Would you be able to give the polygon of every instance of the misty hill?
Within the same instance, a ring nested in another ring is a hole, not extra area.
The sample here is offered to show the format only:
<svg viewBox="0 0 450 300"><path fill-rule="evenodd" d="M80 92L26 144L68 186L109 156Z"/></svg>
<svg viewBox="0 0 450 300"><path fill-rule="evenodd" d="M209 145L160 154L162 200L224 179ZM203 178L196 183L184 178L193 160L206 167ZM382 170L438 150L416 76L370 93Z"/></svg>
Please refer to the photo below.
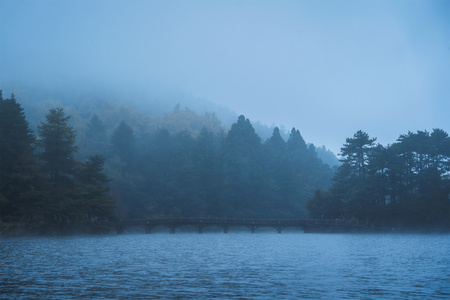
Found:
<svg viewBox="0 0 450 300"><path fill-rule="evenodd" d="M24 100L25 115L36 136L38 165L42 165L42 180L46 181L47 175L51 187L41 192L49 199L53 199L48 209L54 212L56 219L72 220L72 213L79 217L85 204L80 203L81 207L71 207L81 199L78 194L84 190L89 194L90 185L84 185L86 172L98 172L103 168L106 176L111 179L110 184L117 205L115 215L121 218L146 218L160 216L206 217L306 218L308 214L305 205L316 189L329 187L333 173L332 169L318 158L314 146L306 144L299 131L293 128L285 142L278 128L274 128L272 136L265 141L257 134L250 120L240 115L227 131L214 113L197 114L193 110L176 105L171 111L158 116L146 114L117 102L110 102L87 97L72 103L51 99L40 101L28 99ZM59 142L55 144L53 136L64 132L68 134L60 143L71 143L52 150ZM15 103L12 96L1 103L7 108ZM62 124L52 130L54 121ZM64 153L66 158L52 161ZM59 184L66 181L68 186ZM92 173L93 178L100 176Z"/></svg>
<svg viewBox="0 0 450 300"><path fill-rule="evenodd" d="M107 87L97 85L76 87L69 85L63 87L45 88L20 84L5 83L9 90L13 91L17 98L21 100L23 106L32 130L36 133L36 127L42 120L50 108L57 107L63 107L66 112L71 115L71 123L75 128L80 129L78 143L83 143L82 133L91 117L95 114L107 124L108 134L122 120L127 122L133 129L137 135L144 134L161 127L165 128L172 132L187 130L197 134L203 125L214 132L221 130L227 132L238 117L238 114L226 107L218 105L205 99L197 98L186 92L174 89L153 88L145 90L141 88ZM317 155L325 163L333 167L341 164L335 154L324 146L316 148ZM269 139L276 125L269 126L260 122L251 122L262 143ZM290 130L280 126L280 134L286 142L289 138Z"/></svg>

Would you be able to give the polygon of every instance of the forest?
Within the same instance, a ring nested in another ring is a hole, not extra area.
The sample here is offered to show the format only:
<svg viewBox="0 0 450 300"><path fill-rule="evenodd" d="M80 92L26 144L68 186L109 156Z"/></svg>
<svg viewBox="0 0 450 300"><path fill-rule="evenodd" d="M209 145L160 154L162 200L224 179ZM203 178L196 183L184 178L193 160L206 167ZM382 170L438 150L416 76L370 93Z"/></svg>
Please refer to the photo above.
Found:
<svg viewBox="0 0 450 300"><path fill-rule="evenodd" d="M306 203L312 217L341 218L351 219L371 225L381 227L433 228L450 229L450 139L447 133L440 129L433 129L432 132L424 131L410 132L400 135L396 142L385 147L375 143L377 138L372 138L366 133L362 131L356 132L352 138L347 138L341 150L342 163L333 178L333 184L329 190L317 190L314 196Z"/></svg>
<svg viewBox="0 0 450 300"><path fill-rule="evenodd" d="M94 221L117 219L165 217L206 217L303 218L309 217L304 205L317 188L329 188L334 170L318 158L314 145L307 145L298 130L292 129L286 143L277 127L272 136L263 143L249 120L240 115L227 133L215 115L210 112L200 116L188 109L182 109L178 106L157 121L132 113L124 108L104 108L91 115L84 124L78 114L75 121L66 111L74 112L73 108L51 107L35 130L31 130L23 109L13 96L1 101L1 217L3 223L21 222L63 227L73 224L89 224ZM123 117L118 121L117 113Z"/></svg>
<svg viewBox="0 0 450 300"><path fill-rule="evenodd" d="M0 91L0 220L3 228L22 226L35 230L92 227L103 222L126 219L169 217L280 218L315 218L344 219L375 226L442 227L449 228L449 203L450 141L447 133L441 130L409 132L387 147L375 143L376 139L361 131L347 139L341 150L341 165L335 166L328 150L305 142L298 129L292 128L286 139L278 127L273 128L272 135L264 141L256 132L250 120L242 115L227 130L214 113L198 114L188 108L182 109L178 106L158 119L137 113L126 107L112 103L90 106L86 109L59 105L48 108L43 119L39 120L36 107L27 114L13 95L4 100Z"/></svg>

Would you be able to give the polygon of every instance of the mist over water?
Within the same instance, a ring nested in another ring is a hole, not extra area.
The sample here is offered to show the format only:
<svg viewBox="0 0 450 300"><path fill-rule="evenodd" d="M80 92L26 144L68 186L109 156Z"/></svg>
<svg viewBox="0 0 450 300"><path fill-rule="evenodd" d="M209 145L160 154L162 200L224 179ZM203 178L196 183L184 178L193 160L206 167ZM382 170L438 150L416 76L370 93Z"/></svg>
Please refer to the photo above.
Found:
<svg viewBox="0 0 450 300"><path fill-rule="evenodd" d="M368 234L364 235L356 234L249 233L245 232L224 234L216 233L203 234L181 233L173 234L134 234L118 236L2 239L0 246L2 266L0 270L0 291L3 299L30 298L177 298L254 298L258 299L331 298L397 299L414 298L449 298L450 263L448 259L450 235Z"/></svg>

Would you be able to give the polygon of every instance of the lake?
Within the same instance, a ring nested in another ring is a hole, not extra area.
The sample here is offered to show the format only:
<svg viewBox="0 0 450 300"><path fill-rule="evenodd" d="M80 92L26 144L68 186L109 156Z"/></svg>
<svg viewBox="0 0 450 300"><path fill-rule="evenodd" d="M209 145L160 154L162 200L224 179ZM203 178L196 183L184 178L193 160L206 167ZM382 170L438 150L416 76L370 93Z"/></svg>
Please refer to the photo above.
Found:
<svg viewBox="0 0 450 300"><path fill-rule="evenodd" d="M389 299L450 298L450 234L306 234L299 232L264 232L252 234L248 232L214 233L181 233L171 234L164 233L69 237L21 238L0 238L0 299L34 298L59 299L69 298L122 299L129 298L152 299L156 298L253 299L296 299L300 298L345 299L349 298L370 299Z"/></svg>

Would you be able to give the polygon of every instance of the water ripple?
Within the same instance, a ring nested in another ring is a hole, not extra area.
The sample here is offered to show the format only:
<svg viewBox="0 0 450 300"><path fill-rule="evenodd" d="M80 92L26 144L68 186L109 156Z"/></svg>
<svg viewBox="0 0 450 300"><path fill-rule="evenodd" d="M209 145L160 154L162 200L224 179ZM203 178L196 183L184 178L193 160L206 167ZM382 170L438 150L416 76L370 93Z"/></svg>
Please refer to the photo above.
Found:
<svg viewBox="0 0 450 300"><path fill-rule="evenodd" d="M82 298L113 299L136 298L147 299L158 298L249 299L338 298L342 299L357 298L373 299L382 298L398 299L411 298L448 298L450 294L450 263L448 259L450 235L377 235L303 234L299 233L275 234L269 233L247 234L164 234L80 237L0 239L0 287L1 299L57 298Z"/></svg>

